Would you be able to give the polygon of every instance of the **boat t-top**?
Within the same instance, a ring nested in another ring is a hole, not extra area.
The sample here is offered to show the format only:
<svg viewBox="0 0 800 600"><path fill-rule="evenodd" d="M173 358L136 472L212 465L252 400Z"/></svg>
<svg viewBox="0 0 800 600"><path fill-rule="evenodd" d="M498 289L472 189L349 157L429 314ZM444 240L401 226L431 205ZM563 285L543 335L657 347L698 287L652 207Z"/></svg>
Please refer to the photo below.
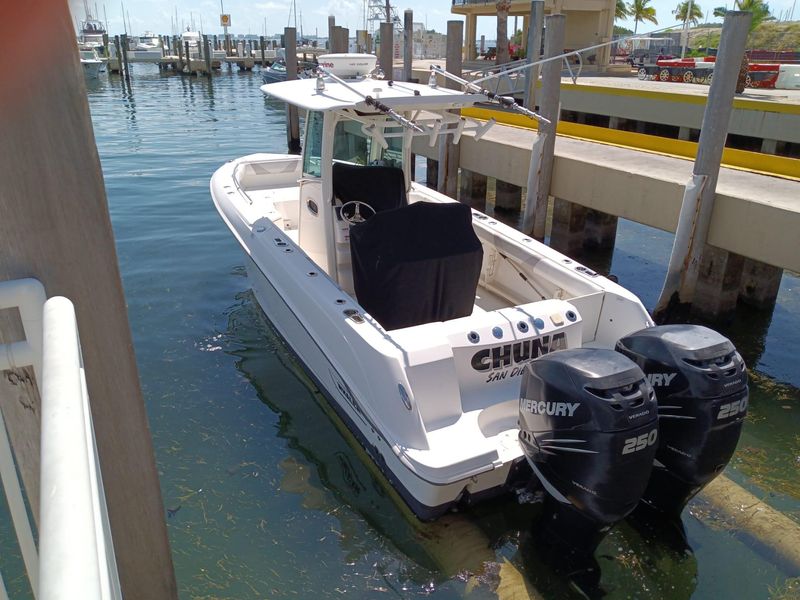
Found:
<svg viewBox="0 0 800 600"><path fill-rule="evenodd" d="M253 154L232 160L215 171L210 186L215 206L245 253L250 283L260 306L364 448L418 517L431 520L447 511L518 489L543 488L552 508L545 524L559 537L593 550L599 537L642 500L665 514L678 515L688 500L723 469L735 448L747 403L747 378L741 358L728 340L704 326L656 326L638 298L620 285L499 221L411 180L414 144L458 143L465 135L480 140L494 124L462 117L457 111L491 99L535 117L534 113L465 82L462 90L445 88L442 69L426 84L390 81L375 73L376 56L360 54L321 55L317 77L263 85L262 92L306 112L303 154Z"/></svg>

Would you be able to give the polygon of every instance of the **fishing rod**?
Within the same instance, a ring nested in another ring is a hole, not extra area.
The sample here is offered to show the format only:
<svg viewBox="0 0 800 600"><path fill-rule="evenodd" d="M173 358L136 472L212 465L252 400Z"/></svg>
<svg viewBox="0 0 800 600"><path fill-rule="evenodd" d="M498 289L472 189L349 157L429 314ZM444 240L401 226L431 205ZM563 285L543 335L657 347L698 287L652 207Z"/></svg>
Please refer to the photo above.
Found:
<svg viewBox="0 0 800 600"><path fill-rule="evenodd" d="M431 65L431 70L435 73L437 73L462 85L469 91L477 92L485 96L490 100L495 100L504 107L513 110L540 122L551 124L550 120L537 113L517 104L513 98L508 96L502 96L446 71L437 65Z"/></svg>
<svg viewBox="0 0 800 600"><path fill-rule="evenodd" d="M328 76L354 93L363 98L367 105L372 106L398 123L405 128L410 129L419 133L426 133L424 129L412 121L399 114L395 110L369 95L365 95L350 85L326 68L319 66L318 70Z"/></svg>

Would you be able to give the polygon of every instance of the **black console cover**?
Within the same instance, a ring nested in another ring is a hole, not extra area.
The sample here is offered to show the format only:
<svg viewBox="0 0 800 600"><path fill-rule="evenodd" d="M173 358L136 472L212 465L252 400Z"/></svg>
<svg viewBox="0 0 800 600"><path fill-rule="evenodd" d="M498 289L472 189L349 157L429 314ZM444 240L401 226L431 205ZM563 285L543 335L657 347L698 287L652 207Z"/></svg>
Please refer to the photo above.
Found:
<svg viewBox="0 0 800 600"><path fill-rule="evenodd" d="M473 229L470 207L459 203L438 203L418 202L401 208L379 212L365 222L351 227L350 238L355 292L361 306L387 330L467 316L472 313L483 256L482 246Z"/></svg>
<svg viewBox="0 0 800 600"><path fill-rule="evenodd" d="M334 197L339 199L342 203L353 201L360 201L369 205L377 212L407 205L403 170L395 167L350 165L345 163L334 163L332 180Z"/></svg>

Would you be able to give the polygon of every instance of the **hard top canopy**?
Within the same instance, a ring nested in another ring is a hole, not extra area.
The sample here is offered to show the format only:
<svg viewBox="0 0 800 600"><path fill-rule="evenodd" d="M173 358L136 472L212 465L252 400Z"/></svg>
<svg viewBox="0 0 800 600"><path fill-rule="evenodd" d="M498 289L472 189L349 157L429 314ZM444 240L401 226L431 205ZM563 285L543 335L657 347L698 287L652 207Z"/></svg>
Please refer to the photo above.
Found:
<svg viewBox="0 0 800 600"><path fill-rule="evenodd" d="M471 94L438 86L434 88L427 85L371 79L350 80L346 82L350 88L329 78L324 78L325 88L322 92L316 91L316 79L308 78L268 84L261 87L262 92L269 96L311 111L322 111L352 108L364 112L375 112L374 108L367 105L363 96L371 96L397 111L429 109L446 109L467 107L486 99L481 94Z"/></svg>

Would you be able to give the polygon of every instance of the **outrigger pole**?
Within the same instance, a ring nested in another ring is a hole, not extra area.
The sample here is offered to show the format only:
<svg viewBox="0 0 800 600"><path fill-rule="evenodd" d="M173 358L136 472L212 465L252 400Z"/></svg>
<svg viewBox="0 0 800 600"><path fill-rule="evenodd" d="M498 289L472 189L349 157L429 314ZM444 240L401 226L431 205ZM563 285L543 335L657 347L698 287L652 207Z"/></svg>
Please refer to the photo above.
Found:
<svg viewBox="0 0 800 600"><path fill-rule="evenodd" d="M551 121L537 113L517 104L513 98L508 96L502 96L446 71L437 65L431 65L431 70L464 86L466 90L480 93L485 96L490 100L495 100L504 107L513 110L531 118L539 122L550 123Z"/></svg>
<svg viewBox="0 0 800 600"><path fill-rule="evenodd" d="M323 67L318 67L319 71L330 77L357 95L364 99L367 105L375 107L379 111L394 120L402 126L420 133L426 133L424 129L412 121L399 114L395 110L369 95L363 94L327 69Z"/></svg>

